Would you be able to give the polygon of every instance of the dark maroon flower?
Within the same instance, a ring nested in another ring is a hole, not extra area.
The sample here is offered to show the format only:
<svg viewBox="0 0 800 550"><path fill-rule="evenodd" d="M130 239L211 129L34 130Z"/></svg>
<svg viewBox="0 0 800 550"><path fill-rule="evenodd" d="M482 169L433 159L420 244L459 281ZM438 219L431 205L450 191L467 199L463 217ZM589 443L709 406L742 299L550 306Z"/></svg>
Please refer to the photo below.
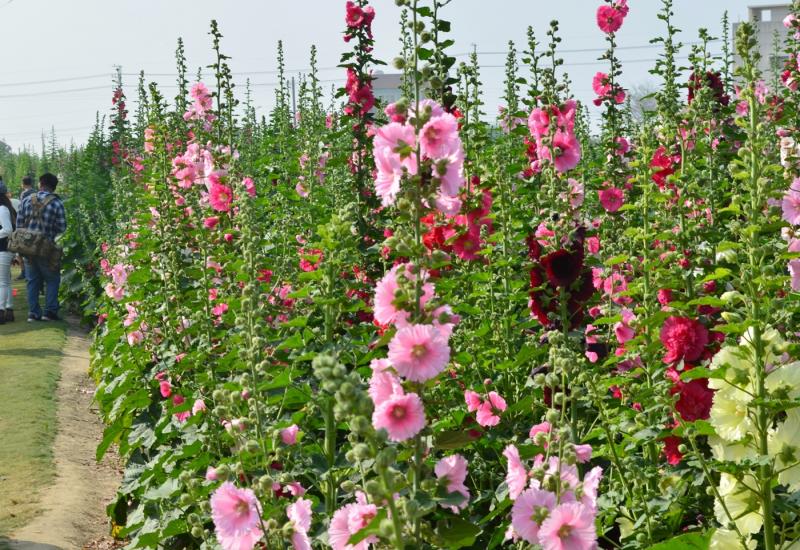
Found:
<svg viewBox="0 0 800 550"><path fill-rule="evenodd" d="M541 258L541 263L545 270L547 278L552 285L556 287L563 287L567 288L580 276L583 265L583 254L579 252L570 252L564 249L560 249Z"/></svg>

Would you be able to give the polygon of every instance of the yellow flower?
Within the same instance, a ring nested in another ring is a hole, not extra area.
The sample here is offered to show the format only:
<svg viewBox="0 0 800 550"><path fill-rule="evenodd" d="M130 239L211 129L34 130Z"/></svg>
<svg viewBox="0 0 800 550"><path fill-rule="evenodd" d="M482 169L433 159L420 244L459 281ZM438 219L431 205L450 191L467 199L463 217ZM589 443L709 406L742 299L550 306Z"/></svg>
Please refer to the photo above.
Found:
<svg viewBox="0 0 800 550"><path fill-rule="evenodd" d="M731 443L717 436L708 436L708 442L715 460L737 462L747 459L755 458L757 454L752 446L748 445L746 440L739 442Z"/></svg>
<svg viewBox="0 0 800 550"><path fill-rule="evenodd" d="M738 530L744 535L754 534L760 531L763 525L763 519L758 497L744 485L739 483L734 476L722 472L718 492L725 506L717 499L714 504L715 516L722 525L728 525L732 519ZM758 485L752 474L745 477L746 485L754 487Z"/></svg>
<svg viewBox="0 0 800 550"><path fill-rule="evenodd" d="M744 545L735 530L717 529L713 534L710 540L709 546L709 550L755 550L756 546L756 541L751 540L749 536L746 539L746 545Z"/></svg>
<svg viewBox="0 0 800 550"><path fill-rule="evenodd" d="M710 413L710 422L714 427L718 435L723 439L729 442L738 442L754 431L754 426L748 414L748 405L751 399L750 395L743 391L726 384L714 394L712 407Z"/></svg>
<svg viewBox="0 0 800 550"><path fill-rule="evenodd" d="M773 431L769 435L768 446L770 455L776 458L776 468L779 472L778 479L779 483L787 486L790 492L800 491L800 411L796 408L787 411L787 418Z"/></svg>
<svg viewBox="0 0 800 550"><path fill-rule="evenodd" d="M800 396L800 362L795 362L778 367L767 376L765 380L765 386L770 393L774 393L780 390L785 391L790 399L795 399Z"/></svg>

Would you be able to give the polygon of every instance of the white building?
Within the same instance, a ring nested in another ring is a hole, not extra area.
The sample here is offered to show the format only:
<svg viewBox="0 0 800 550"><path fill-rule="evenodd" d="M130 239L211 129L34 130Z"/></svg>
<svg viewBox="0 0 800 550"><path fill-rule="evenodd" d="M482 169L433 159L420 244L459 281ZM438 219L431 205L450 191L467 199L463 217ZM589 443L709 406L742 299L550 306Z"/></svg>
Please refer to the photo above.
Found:
<svg viewBox="0 0 800 550"><path fill-rule="evenodd" d="M787 57L783 51L784 47L783 43L788 33L782 22L785 17L790 13L791 4L768 4L770 5L754 6L748 7L748 20L755 25L757 39L761 56L759 67L766 79L772 75L773 67L777 67L778 74L782 71ZM734 23L731 38L733 42L731 46L734 53L734 65L739 66L740 58L736 55L735 42L736 30L739 23ZM777 31L779 42L777 59L774 53L774 36Z"/></svg>

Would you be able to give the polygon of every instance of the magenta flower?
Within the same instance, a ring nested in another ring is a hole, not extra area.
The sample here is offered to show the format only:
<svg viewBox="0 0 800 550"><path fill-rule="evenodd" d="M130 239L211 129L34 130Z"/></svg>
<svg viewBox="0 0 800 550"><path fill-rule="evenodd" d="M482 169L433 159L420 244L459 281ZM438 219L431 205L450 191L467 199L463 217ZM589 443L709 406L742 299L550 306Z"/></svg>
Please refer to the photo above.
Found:
<svg viewBox="0 0 800 550"><path fill-rule="evenodd" d="M522 492L515 501L511 511L512 525L516 534L530 544L540 544L540 528L556 504L556 495L550 492L534 488L529 488Z"/></svg>
<svg viewBox="0 0 800 550"><path fill-rule="evenodd" d="M557 171L563 173L575 168L580 161L582 152L580 144L574 134L557 131L553 139L553 151L555 158L554 163Z"/></svg>
<svg viewBox="0 0 800 550"><path fill-rule="evenodd" d="M604 209L609 213L613 213L618 211L624 203L624 194L621 189L614 187L603 189L598 191L599 200Z"/></svg>
<svg viewBox="0 0 800 550"><path fill-rule="evenodd" d="M251 489L240 489L230 482L224 482L212 495L210 501L212 516L218 541L225 550L251 550L262 537L260 517L261 510L260 503Z"/></svg>
<svg viewBox="0 0 800 550"><path fill-rule="evenodd" d="M461 147L461 141L458 134L458 123L455 117L448 113L443 113L441 116L433 117L421 128L419 140L421 153L429 158L436 160L451 156L457 152Z"/></svg>
<svg viewBox="0 0 800 550"><path fill-rule="evenodd" d="M450 360L450 349L447 341L436 327L432 325L419 324L401 327L390 342L388 348L388 359L400 375L412 381L419 382L424 382L436 376L443 370Z"/></svg>
<svg viewBox="0 0 800 550"><path fill-rule="evenodd" d="M596 547L597 539L593 512L581 503L570 502L560 504L551 511L549 517L542 523L538 533L539 541L544 550L591 550Z"/></svg>
<svg viewBox="0 0 800 550"><path fill-rule="evenodd" d="M468 489L464 484L467 474L467 470L468 462L459 453L439 460L434 469L434 473L438 479L446 479L447 482L446 489L448 493L460 493L464 498L460 505L445 506L455 513L466 507L470 498L470 493Z"/></svg>
<svg viewBox="0 0 800 550"><path fill-rule="evenodd" d="M596 15L597 24L601 31L607 34L613 33L619 30L622 25L625 16L622 11L613 6L604 4L598 7Z"/></svg>
<svg viewBox="0 0 800 550"><path fill-rule="evenodd" d="M488 399L481 404L477 411L476 419L479 425L484 427L495 426L500 423L500 417L498 413L506 410L507 406L506 402L500 395L493 391L488 393Z"/></svg>
<svg viewBox="0 0 800 550"><path fill-rule="evenodd" d="M209 203L214 210L221 212L226 212L230 210L233 196L231 189L227 186L220 184L212 184L209 191Z"/></svg>
<svg viewBox="0 0 800 550"><path fill-rule="evenodd" d="M410 264L397 264L376 284L373 311L375 320L382 325L395 324L399 326L405 326L409 313L395 306L395 295L399 288L398 276L402 274L411 281L415 281L417 276L409 268ZM423 277L423 294L420 301L422 306L433 297L434 293L433 283L428 283L426 273Z"/></svg>
<svg viewBox="0 0 800 550"><path fill-rule="evenodd" d="M299 431L299 427L295 424L288 427L281 430L280 434L282 442L286 445L293 445L297 443L297 436Z"/></svg>
<svg viewBox="0 0 800 550"><path fill-rule="evenodd" d="M508 463L508 469L505 480L509 490L509 498L515 500L522 492L525 488L528 482L528 470L521 461L518 449L513 445L509 445L504 449L503 454L506 458Z"/></svg>
<svg viewBox="0 0 800 550"><path fill-rule="evenodd" d="M390 440L396 442L404 441L417 435L426 426L426 421L423 403L417 394L413 393L406 394L394 394L377 406L373 413L372 420L373 425L376 430L385 429Z"/></svg>

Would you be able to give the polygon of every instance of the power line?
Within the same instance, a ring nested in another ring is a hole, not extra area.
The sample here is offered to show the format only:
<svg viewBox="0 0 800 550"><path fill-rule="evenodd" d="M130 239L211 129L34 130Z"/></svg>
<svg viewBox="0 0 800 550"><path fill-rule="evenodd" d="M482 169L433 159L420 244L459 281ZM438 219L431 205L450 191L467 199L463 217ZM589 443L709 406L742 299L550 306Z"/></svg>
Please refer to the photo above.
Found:
<svg viewBox="0 0 800 550"><path fill-rule="evenodd" d="M606 51L608 48L603 47L601 48L562 49L557 49L556 54L558 55L566 53L582 53ZM632 50L662 47L661 42L652 44L629 46L616 46L614 50ZM705 42L701 41L688 42L681 44L684 46L701 45L699 44L721 42L723 39L712 39ZM507 55L509 51L476 51L477 55ZM463 52L461 53L451 54L455 57L462 57L472 55L473 52Z"/></svg>
<svg viewBox="0 0 800 550"><path fill-rule="evenodd" d="M108 79L111 75L111 73L103 73L105 74L100 74L63 78L44 80L23 82L5 83L0 83L0 87L15 87L19 86L32 85L56 83L74 81L89 80L103 77Z"/></svg>

